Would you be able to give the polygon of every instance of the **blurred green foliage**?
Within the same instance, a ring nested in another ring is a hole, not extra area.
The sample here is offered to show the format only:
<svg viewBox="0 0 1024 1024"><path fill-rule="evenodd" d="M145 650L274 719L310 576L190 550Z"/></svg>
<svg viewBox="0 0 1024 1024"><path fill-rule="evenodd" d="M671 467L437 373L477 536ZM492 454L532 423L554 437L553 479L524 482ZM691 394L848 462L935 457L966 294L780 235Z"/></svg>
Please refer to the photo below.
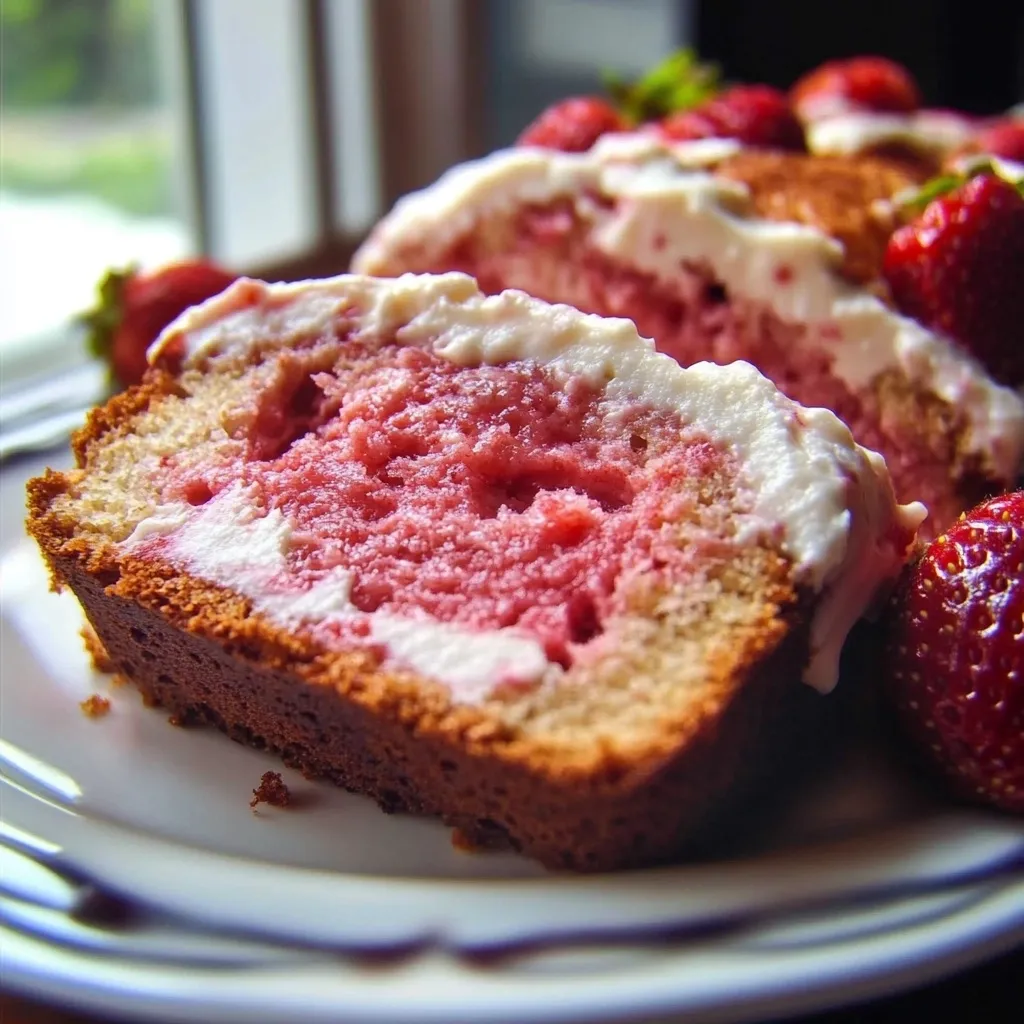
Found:
<svg viewBox="0 0 1024 1024"><path fill-rule="evenodd" d="M0 59L0 87L5 108L15 110L59 106L108 105L118 107L142 107L153 104L157 90L150 0L4 0L0 5L0 38L3 44Z"/></svg>
<svg viewBox="0 0 1024 1024"><path fill-rule="evenodd" d="M165 119L159 116L159 86L151 0L0 0L0 87L6 124L0 154L0 184L5 190L35 196L78 194L92 195L134 216L164 215L174 207L170 182L171 154Z"/></svg>
<svg viewBox="0 0 1024 1024"><path fill-rule="evenodd" d="M128 214L138 216L154 216L168 213L173 207L173 196L169 177L170 155L167 139L153 134L128 138L108 138L77 147L66 154L69 159L54 159L52 151L23 147L4 147L0 152L0 182L5 190L33 196L87 194L102 200Z"/></svg>

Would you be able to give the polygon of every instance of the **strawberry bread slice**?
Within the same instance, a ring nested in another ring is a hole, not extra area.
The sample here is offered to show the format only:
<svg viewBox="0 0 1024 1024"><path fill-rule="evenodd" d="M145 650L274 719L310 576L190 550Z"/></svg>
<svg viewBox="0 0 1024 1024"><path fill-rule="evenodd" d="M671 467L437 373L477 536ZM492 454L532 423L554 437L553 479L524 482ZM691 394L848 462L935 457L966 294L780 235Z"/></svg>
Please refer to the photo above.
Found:
<svg viewBox="0 0 1024 1024"><path fill-rule="evenodd" d="M512 291L486 298L468 276L454 274L380 279L352 276L285 286L243 280L171 324L150 352L152 368L144 383L96 410L74 443L78 468L31 482L29 524L59 584L73 589L117 669L182 720L213 723L234 737L278 751L287 763L377 799L384 807L436 814L479 839L498 834L548 865L591 869L650 863L677 855L759 770L756 749L777 735L778 714L804 679L827 692L847 630L900 567L924 510L896 505L887 470L830 412L797 406L748 364L678 366L622 320L605 320Z"/></svg>
<svg viewBox="0 0 1024 1024"><path fill-rule="evenodd" d="M1024 450L1024 401L1010 388L996 383L982 365L949 339L893 309L881 273L886 246L897 223L891 198L914 184L914 179L890 162L743 149L724 139L673 145L646 134L606 135L587 153L571 154L528 148L501 152L451 171L432 187L406 198L379 224L354 260L355 269L374 274L458 270L473 274L488 293L511 287L601 315L627 317L664 352L686 365L702 360L752 362L788 395L804 405L829 407L849 425L857 441L885 456L900 500L922 500L931 514L923 532L930 537L985 495L1013 485Z"/></svg>

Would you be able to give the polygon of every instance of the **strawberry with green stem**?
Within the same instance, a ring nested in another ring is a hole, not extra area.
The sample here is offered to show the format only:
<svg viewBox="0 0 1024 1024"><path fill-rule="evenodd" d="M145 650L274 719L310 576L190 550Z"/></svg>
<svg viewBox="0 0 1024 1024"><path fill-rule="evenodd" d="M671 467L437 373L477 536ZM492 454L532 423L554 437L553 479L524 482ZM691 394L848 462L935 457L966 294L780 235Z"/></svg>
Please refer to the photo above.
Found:
<svg viewBox="0 0 1024 1024"><path fill-rule="evenodd" d="M169 264L150 271L141 271L135 266L108 272L99 284L97 305L80 319L88 330L88 345L91 353L109 363L114 380L123 388L138 383L147 369L146 352L164 328L186 309L218 294L236 280L237 276L206 260L194 259Z"/></svg>
<svg viewBox="0 0 1024 1024"><path fill-rule="evenodd" d="M615 74L606 74L605 81L610 98L595 96L572 97L558 102L548 108L522 132L517 141L519 146L532 146L569 152L585 152L605 133L629 130L679 109L696 105L718 91L718 69L714 66L699 63L691 50L683 50L670 56L635 82L628 82Z"/></svg>
<svg viewBox="0 0 1024 1024"><path fill-rule="evenodd" d="M659 120L672 113L697 107L721 92L721 72L717 64L701 62L693 49L681 49L657 64L633 83L610 71L604 74L605 87L613 102L632 126Z"/></svg>
<svg viewBox="0 0 1024 1024"><path fill-rule="evenodd" d="M883 274L895 303L901 311L953 340L982 362L995 379L1013 386L1024 383L1024 348L1019 339L1024 316L1024 196L1020 186L997 175L990 165L972 168L970 175L947 175L926 184L903 208L912 211L920 208L920 214L891 235L883 261Z"/></svg>
<svg viewBox="0 0 1024 1024"><path fill-rule="evenodd" d="M519 144L573 152L586 151L604 134L650 125L665 139L683 141L710 138L734 139L746 145L801 151L805 149L804 132L784 93L765 85L736 85L723 89L717 65L701 63L691 49L678 51L632 83L614 74L604 76L610 100L595 96L570 98L553 105L528 127L518 140Z"/></svg>

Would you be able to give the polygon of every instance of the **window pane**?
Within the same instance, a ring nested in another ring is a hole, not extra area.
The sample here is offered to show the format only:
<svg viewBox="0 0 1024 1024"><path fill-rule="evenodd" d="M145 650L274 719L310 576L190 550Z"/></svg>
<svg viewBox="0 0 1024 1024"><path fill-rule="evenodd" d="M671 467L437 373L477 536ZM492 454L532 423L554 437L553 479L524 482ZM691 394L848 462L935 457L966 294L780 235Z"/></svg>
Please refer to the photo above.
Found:
<svg viewBox="0 0 1024 1024"><path fill-rule="evenodd" d="M601 72L607 69L634 76L693 38L692 0L487 0L490 31L488 62L488 110L484 121L488 126L490 149L508 145L541 110L556 100L569 95L601 91Z"/></svg>
<svg viewBox="0 0 1024 1024"><path fill-rule="evenodd" d="M358 233L366 230L380 216L381 204L377 126L374 122L374 108L370 0L328 0L325 7L327 68L330 99L328 106L331 129L332 161L335 172L333 221L343 232Z"/></svg>
<svg viewBox="0 0 1024 1024"><path fill-rule="evenodd" d="M187 253L193 240L185 215L183 177L188 164L179 120L180 104L172 100L177 62L181 58L178 4L170 0L4 0L0 5L0 70L3 99L2 145L0 149L0 351L7 355L66 323L69 317L91 303L96 283L107 267L132 262L155 264Z"/></svg>
<svg viewBox="0 0 1024 1024"><path fill-rule="evenodd" d="M194 5L200 129L203 133L204 173L208 185L207 208L210 253L226 265L241 269L306 250L317 241L320 227L316 178L316 153L310 92L307 5L293 0L205 0Z"/></svg>

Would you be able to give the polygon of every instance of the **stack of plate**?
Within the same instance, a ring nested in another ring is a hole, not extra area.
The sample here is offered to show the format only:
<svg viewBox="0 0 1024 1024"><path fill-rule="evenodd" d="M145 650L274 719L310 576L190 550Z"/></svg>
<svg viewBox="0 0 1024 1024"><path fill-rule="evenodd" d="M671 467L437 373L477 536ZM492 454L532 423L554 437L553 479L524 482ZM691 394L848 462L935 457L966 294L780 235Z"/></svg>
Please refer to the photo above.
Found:
<svg viewBox="0 0 1024 1024"><path fill-rule="evenodd" d="M176 729L133 692L93 673L81 646L81 617L72 599L48 593L44 568L30 543L8 524L0 577L0 768L0 933L4 985L30 994L142 1019L271 1022L430 1022L475 1021L736 1020L823 1008L912 986L991 956L1024 940L1024 825L997 816L953 810L932 802L870 750L853 751L843 764L780 805L773 834L727 860L596 878L553 875L511 854L462 853L439 823L383 814L367 801L282 771L294 798L291 808L248 807L262 772L281 769L273 759L208 731ZM83 716L78 703L93 692L110 697L111 713L92 721ZM23 473L4 471L4 510L19 508Z"/></svg>

